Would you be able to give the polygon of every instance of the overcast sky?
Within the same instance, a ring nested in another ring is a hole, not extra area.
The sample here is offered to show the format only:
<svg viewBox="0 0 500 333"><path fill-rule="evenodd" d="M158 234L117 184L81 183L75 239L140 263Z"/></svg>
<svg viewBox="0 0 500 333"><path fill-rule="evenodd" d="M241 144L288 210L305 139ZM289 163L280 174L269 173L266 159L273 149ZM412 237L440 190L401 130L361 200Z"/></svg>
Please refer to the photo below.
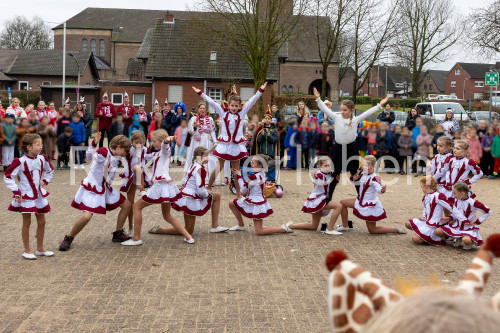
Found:
<svg viewBox="0 0 500 333"><path fill-rule="evenodd" d="M54 26L70 18L88 7L129 8L133 9L138 8L140 3L141 9L176 10L184 10L195 7L196 0L144 0L140 1L124 0L109 0L105 1L99 0L71 1L51 0L35 1L32 0L28 1L0 1L0 13L3 13L3 18L12 17L16 15L23 15L30 18L36 15L40 16L45 21ZM457 62L491 62L500 61L500 55L492 59L486 59L462 50L462 47L454 47L450 57L443 63L433 64L430 69L439 69L448 70ZM481 7L490 2L489 0L452 0L460 14L466 15L473 12L475 8Z"/></svg>

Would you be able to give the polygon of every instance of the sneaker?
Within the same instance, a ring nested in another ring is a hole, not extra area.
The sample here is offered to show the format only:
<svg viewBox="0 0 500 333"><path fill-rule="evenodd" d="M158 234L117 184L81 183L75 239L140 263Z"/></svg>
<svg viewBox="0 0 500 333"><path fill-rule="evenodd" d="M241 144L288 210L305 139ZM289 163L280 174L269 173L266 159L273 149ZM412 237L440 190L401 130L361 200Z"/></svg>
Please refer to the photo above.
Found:
<svg viewBox="0 0 500 333"><path fill-rule="evenodd" d="M156 226L152 228L148 231L148 233L153 234L157 234L158 230L161 228L159 224L158 226Z"/></svg>
<svg viewBox="0 0 500 333"><path fill-rule="evenodd" d="M241 226L237 225L229 229L231 231L245 231L247 230L245 226Z"/></svg>
<svg viewBox="0 0 500 333"><path fill-rule="evenodd" d="M465 245L464 243L463 248L465 250L471 250L472 248L472 244L468 245Z"/></svg>
<svg viewBox="0 0 500 333"><path fill-rule="evenodd" d="M72 242L74 239L75 238L67 235L63 238L65 239L60 243L59 250L60 251L66 251L69 249L70 249Z"/></svg>
<svg viewBox="0 0 500 333"><path fill-rule="evenodd" d="M398 225L394 225L394 226L397 230L399 234L407 234L407 231L403 229L399 226Z"/></svg>
<svg viewBox="0 0 500 333"><path fill-rule="evenodd" d="M291 221L286 224L284 224L280 227L288 233L292 233L294 232L292 228L291 230L289 227L292 223Z"/></svg>
<svg viewBox="0 0 500 333"><path fill-rule="evenodd" d="M326 229L324 233L330 235L342 235L342 233L334 229L335 230L330 230Z"/></svg>
<svg viewBox="0 0 500 333"><path fill-rule="evenodd" d="M498 175L492 175L487 178L491 179L495 179L498 178Z"/></svg>
<svg viewBox="0 0 500 333"><path fill-rule="evenodd" d="M218 180L214 182L213 186L220 186L223 184Z"/></svg>
<svg viewBox="0 0 500 333"><path fill-rule="evenodd" d="M82 164L80 164L79 169L84 170L85 170L85 166Z"/></svg>
<svg viewBox="0 0 500 333"><path fill-rule="evenodd" d="M45 256L50 257L54 255L54 252L49 251L39 252L41 251L37 251L36 250L35 255L40 256Z"/></svg>
<svg viewBox="0 0 500 333"><path fill-rule="evenodd" d="M210 231L212 233L219 233L224 232L230 229L228 229L228 228L220 226L219 226L215 228L211 228Z"/></svg>
<svg viewBox="0 0 500 333"><path fill-rule="evenodd" d="M60 165L59 164L56 168L57 170L61 170L62 169Z"/></svg>
<svg viewBox="0 0 500 333"><path fill-rule="evenodd" d="M74 165L73 169L77 170L78 168L79 170L79 165Z"/></svg>
<svg viewBox="0 0 500 333"><path fill-rule="evenodd" d="M347 226L349 227L345 227L342 225L336 225L334 228L334 230L339 231L348 231L353 230L353 229L352 225L351 227Z"/></svg>
<svg viewBox="0 0 500 333"><path fill-rule="evenodd" d="M36 260L37 258L35 254L31 253L29 254L24 252L22 256L23 256L23 258L30 260Z"/></svg>
<svg viewBox="0 0 500 333"><path fill-rule="evenodd" d="M460 238L459 239L455 239L453 243L453 247L458 247L462 245L462 242Z"/></svg>
<svg viewBox="0 0 500 333"><path fill-rule="evenodd" d="M189 244L194 244L195 242L194 238L187 239L185 238L184 237L183 241Z"/></svg>
<svg viewBox="0 0 500 333"><path fill-rule="evenodd" d="M127 236L124 231L123 228L122 230L118 230L112 233L113 236L112 239L113 242L123 242L131 239L131 237Z"/></svg>
<svg viewBox="0 0 500 333"><path fill-rule="evenodd" d="M136 246L144 244L142 240L133 241L132 239L128 239L128 240L121 242L121 245L128 246Z"/></svg>
<svg viewBox="0 0 500 333"><path fill-rule="evenodd" d="M229 183L228 177L225 177L223 183L223 185L228 185Z"/></svg>
<svg viewBox="0 0 500 333"><path fill-rule="evenodd" d="M65 169L67 170L71 168L67 165L65 165L64 168Z"/></svg>

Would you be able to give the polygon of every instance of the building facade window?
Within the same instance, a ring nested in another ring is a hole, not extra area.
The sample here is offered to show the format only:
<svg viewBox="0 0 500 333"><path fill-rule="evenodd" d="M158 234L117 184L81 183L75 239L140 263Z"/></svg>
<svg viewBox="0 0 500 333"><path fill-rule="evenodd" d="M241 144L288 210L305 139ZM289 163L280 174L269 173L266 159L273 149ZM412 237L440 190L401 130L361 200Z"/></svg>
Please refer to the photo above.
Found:
<svg viewBox="0 0 500 333"><path fill-rule="evenodd" d="M255 92L253 87L241 87L240 90L240 96L243 102L247 102L252 96L253 98L254 92Z"/></svg>
<svg viewBox="0 0 500 333"><path fill-rule="evenodd" d="M432 90L433 89L433 85L431 84L429 84L429 90Z"/></svg>
<svg viewBox="0 0 500 333"><path fill-rule="evenodd" d="M484 82L482 81L475 81L474 86L477 87L484 87Z"/></svg>
<svg viewBox="0 0 500 333"><path fill-rule="evenodd" d="M82 51L87 51L88 45L87 39L85 38L83 38L82 41Z"/></svg>
<svg viewBox="0 0 500 333"><path fill-rule="evenodd" d="M90 41L91 47L91 53L92 51L95 56L96 52L96 41L95 39L91 39L91 43Z"/></svg>
<svg viewBox="0 0 500 333"><path fill-rule="evenodd" d="M455 75L460 75L460 70L461 69L457 68L455 70Z"/></svg>
<svg viewBox="0 0 500 333"><path fill-rule="evenodd" d="M100 39L99 50L99 55L100 57L104 57L105 55L105 43L103 39Z"/></svg>
<svg viewBox="0 0 500 333"><path fill-rule="evenodd" d="M134 106L138 106L142 103L144 106L145 104L145 94L133 94L133 104Z"/></svg>
<svg viewBox="0 0 500 333"><path fill-rule="evenodd" d="M169 85L168 92L168 101L171 103L175 103L182 102L183 98L183 86L181 85Z"/></svg>
<svg viewBox="0 0 500 333"><path fill-rule="evenodd" d="M451 87L456 87L456 81L451 81Z"/></svg>
<svg viewBox="0 0 500 333"><path fill-rule="evenodd" d="M426 75L428 76L426 77L429 82L430 79L430 75Z"/></svg>
<svg viewBox="0 0 500 333"><path fill-rule="evenodd" d="M288 86L284 85L282 87L282 93L287 93L287 87Z"/></svg>
<svg viewBox="0 0 500 333"><path fill-rule="evenodd" d="M207 95L215 101L220 103L222 100L223 93L222 92L222 88L221 88L209 87L211 88L207 88ZM215 110L209 106L209 111L213 113Z"/></svg>
<svg viewBox="0 0 500 333"><path fill-rule="evenodd" d="M424 90L427 90L428 87L425 83L424 86Z"/></svg>
<svg viewBox="0 0 500 333"><path fill-rule="evenodd" d="M215 51L211 51L210 56L210 61L216 61L217 59L217 52Z"/></svg>
<svg viewBox="0 0 500 333"><path fill-rule="evenodd" d="M18 89L21 90L28 90L29 88L29 82L27 81L19 81L18 84Z"/></svg>
<svg viewBox="0 0 500 333"><path fill-rule="evenodd" d="M111 99L113 104L115 105L119 105L123 104L123 94L121 93L112 93L112 95Z"/></svg>
<svg viewBox="0 0 500 333"><path fill-rule="evenodd" d="M482 93L474 93L474 99L477 100L478 100L482 99L483 95Z"/></svg>
<svg viewBox="0 0 500 333"><path fill-rule="evenodd" d="M292 93L293 92L293 88L290 84L290 86L288 86L288 93Z"/></svg>

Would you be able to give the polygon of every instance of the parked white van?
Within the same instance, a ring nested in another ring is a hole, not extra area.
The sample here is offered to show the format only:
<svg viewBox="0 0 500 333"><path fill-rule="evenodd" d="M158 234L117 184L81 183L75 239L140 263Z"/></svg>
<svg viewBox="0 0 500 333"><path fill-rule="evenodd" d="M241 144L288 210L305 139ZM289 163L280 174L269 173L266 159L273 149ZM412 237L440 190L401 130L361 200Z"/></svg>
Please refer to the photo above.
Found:
<svg viewBox="0 0 500 333"><path fill-rule="evenodd" d="M418 103L416 106L417 111L421 117L428 117L434 119L438 121L444 120L447 108L450 108L454 110L454 116L455 120L459 121L468 122L469 118L466 112L461 104L452 102L428 102L424 103Z"/></svg>

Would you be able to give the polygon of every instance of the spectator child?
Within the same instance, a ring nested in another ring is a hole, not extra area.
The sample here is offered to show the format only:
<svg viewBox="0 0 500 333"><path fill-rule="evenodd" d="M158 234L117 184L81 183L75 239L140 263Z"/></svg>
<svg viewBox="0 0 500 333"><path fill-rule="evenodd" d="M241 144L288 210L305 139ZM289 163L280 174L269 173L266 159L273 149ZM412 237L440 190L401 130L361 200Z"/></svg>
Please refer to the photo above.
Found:
<svg viewBox="0 0 500 333"><path fill-rule="evenodd" d="M477 130L477 133L480 140L487 134L488 130L488 125L486 121L487 120L480 120Z"/></svg>
<svg viewBox="0 0 500 333"><path fill-rule="evenodd" d="M412 151L413 141L410 131L408 127L404 127L401 135L398 140L399 154L401 159L400 168L400 174L403 175L405 174L403 167L404 160L406 160L406 169L408 173L410 170L410 166L409 164L413 155L413 149Z"/></svg>
<svg viewBox="0 0 500 333"><path fill-rule="evenodd" d="M413 147L412 148L414 157L415 156L416 156L417 149L417 147L418 149L416 140L417 138L420 134L420 127L422 126L423 122L422 118L419 117L415 119L415 126L412 130ZM413 163L411 167L413 173L416 173L417 171L417 163Z"/></svg>
<svg viewBox="0 0 500 333"><path fill-rule="evenodd" d="M28 125L31 127L38 127L39 123L40 124L39 120L38 120L35 112L33 111L31 112L30 112L28 116L29 118Z"/></svg>
<svg viewBox="0 0 500 333"><path fill-rule="evenodd" d="M154 119L151 123L148 133L148 140L151 141L151 134L153 131L163 128L161 127L163 116L161 112L155 112L154 115ZM173 130L173 127L170 128Z"/></svg>
<svg viewBox="0 0 500 333"><path fill-rule="evenodd" d="M181 161L185 161L186 160L187 152L186 140L188 135L187 122L188 121L184 118L180 121L180 125L175 131L176 143L178 147L177 151L177 155L179 159L177 162L177 166L181 166Z"/></svg>
<svg viewBox="0 0 500 333"><path fill-rule="evenodd" d="M290 169L296 169L297 167L297 149L295 141L295 137L297 133L298 126L296 122L292 122L288 128L284 142L284 146L287 153L287 168Z"/></svg>
<svg viewBox="0 0 500 333"><path fill-rule="evenodd" d="M66 108L65 107L62 111L62 115L57 122L57 132L56 134L58 138L62 133L64 133L65 128L71 123L71 121L70 110Z"/></svg>
<svg viewBox="0 0 500 333"><path fill-rule="evenodd" d="M16 125L14 124L15 118L15 114L7 113L2 123L2 128L4 135L4 140L2 144L2 163L5 172L12 162L14 158L15 142L17 138L16 129Z"/></svg>
<svg viewBox="0 0 500 333"><path fill-rule="evenodd" d="M36 131L36 127L32 127L28 125L28 121L27 118L20 118L20 121L18 126L17 127L16 132L18 143L19 156L23 155L22 154L22 141L23 137L27 134L35 133Z"/></svg>
<svg viewBox="0 0 500 333"><path fill-rule="evenodd" d="M317 133L315 139L315 148L318 157L323 156L329 156L334 143L335 138L335 134L333 130L331 130L328 122L323 122L321 125L321 132Z"/></svg>
<svg viewBox="0 0 500 333"><path fill-rule="evenodd" d="M42 116L40 125L38 126L37 131L40 136L42 139L42 146L43 144L42 153L43 155L50 156L52 149L52 142L54 137L56 136L51 125L49 125L49 120L48 116L44 115L46 116Z"/></svg>
<svg viewBox="0 0 500 333"><path fill-rule="evenodd" d="M109 140L111 141L115 136L120 135L128 136L127 128L127 124L125 123L123 114L120 112L116 114L116 118L114 122L112 124L109 131Z"/></svg>
<svg viewBox="0 0 500 333"><path fill-rule="evenodd" d="M392 167L396 169L395 172L398 172L398 167L401 172L402 168L402 165L404 158L399 155L399 152L400 148L398 144L399 137L401 136L402 129L400 125L396 125L392 126L391 124L391 129L394 128L394 133L391 133L390 140L390 155L397 163L398 164Z"/></svg>
<svg viewBox="0 0 500 333"><path fill-rule="evenodd" d="M72 121L69 126L72 128L72 145L75 146L74 153L74 169L85 169L84 165L84 151L82 150L76 149L76 147L81 147L85 146L86 134L85 130L85 126L81 120L81 115L77 112L72 114Z"/></svg>
<svg viewBox="0 0 500 333"><path fill-rule="evenodd" d="M430 157L430 149L433 137L433 136L429 134L426 126L422 125L420 128L420 135L418 135L416 139L417 143L417 152L418 160L417 173L415 177L422 175L425 175L426 171L427 161Z"/></svg>
<svg viewBox="0 0 500 333"><path fill-rule="evenodd" d="M71 126L66 126L64 132L58 136L56 144L57 144L58 155L57 164L57 170L61 170L61 163L63 164L65 169L69 169L69 154L71 149L72 141L72 134L73 130Z"/></svg>
<svg viewBox="0 0 500 333"><path fill-rule="evenodd" d="M301 163L301 167L309 168L309 150L312 145L312 139L310 131L308 126L309 124L308 120L304 117L302 121L301 125L298 130L296 138L296 143L301 145L301 156L302 160Z"/></svg>
<svg viewBox="0 0 500 333"><path fill-rule="evenodd" d="M494 179L499 177L500 167L500 133L499 135L497 131L497 134L494 139L492 143L491 150L491 154L494 160L494 162L493 175L488 178L493 179Z"/></svg>
<svg viewBox="0 0 500 333"><path fill-rule="evenodd" d="M435 127L435 134L432 141L433 152L433 156L434 155L438 154L437 147L437 141L440 137L445 135L444 130L444 128L442 124L437 124Z"/></svg>
<svg viewBox="0 0 500 333"><path fill-rule="evenodd" d="M469 144L469 158L473 160L478 166L482 158L482 148L476 129L472 127L472 128L469 129L469 132L466 139Z"/></svg>
<svg viewBox="0 0 500 333"><path fill-rule="evenodd" d="M129 130L128 137L130 138L133 132L138 130L144 133L144 130L139 121L139 116L138 114L134 114L132 117L132 123L128 130Z"/></svg>
<svg viewBox="0 0 500 333"><path fill-rule="evenodd" d="M318 123L315 121L311 121L309 122L311 141L311 145L309 149L309 160L314 162L317 154L316 144L316 140L317 136L321 131L320 127L319 129L318 127Z"/></svg>
<svg viewBox="0 0 500 333"><path fill-rule="evenodd" d="M489 126L487 132L481 140L481 143L483 152L482 159L480 165L484 175L486 176L490 176L493 174L494 164L494 159L491 153L492 144L497 134L495 129L493 126Z"/></svg>

